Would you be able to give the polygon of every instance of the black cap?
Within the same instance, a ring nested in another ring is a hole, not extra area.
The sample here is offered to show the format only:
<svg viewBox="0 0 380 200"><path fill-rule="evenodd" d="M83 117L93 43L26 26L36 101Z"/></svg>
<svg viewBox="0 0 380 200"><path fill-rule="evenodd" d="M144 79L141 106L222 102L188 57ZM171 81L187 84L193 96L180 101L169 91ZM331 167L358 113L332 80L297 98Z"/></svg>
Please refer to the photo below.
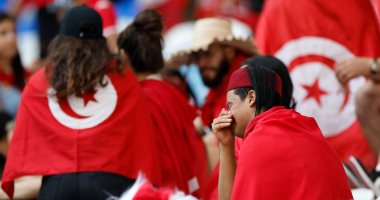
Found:
<svg viewBox="0 0 380 200"><path fill-rule="evenodd" d="M74 7L66 11L61 22L60 29L60 33L67 36L71 36L83 39L98 39L103 38L102 24L102 20L99 14L93 9L85 5Z"/></svg>

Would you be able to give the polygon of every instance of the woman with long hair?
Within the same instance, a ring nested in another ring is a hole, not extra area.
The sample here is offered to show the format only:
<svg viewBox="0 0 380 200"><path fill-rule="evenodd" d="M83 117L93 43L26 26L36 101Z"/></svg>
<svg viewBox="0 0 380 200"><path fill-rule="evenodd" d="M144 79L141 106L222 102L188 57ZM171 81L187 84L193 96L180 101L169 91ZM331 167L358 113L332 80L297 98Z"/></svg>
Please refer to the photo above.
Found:
<svg viewBox="0 0 380 200"><path fill-rule="evenodd" d="M115 62L107 46L106 40L103 36L101 16L94 10L86 6L79 6L66 11L61 23L60 33L53 40L48 49L47 66L37 72L29 81L25 88L17 117L13 136L2 182L2 187L11 197L13 192L13 180L26 175L42 175L43 179L40 193L38 199L106 199L111 196L120 196L123 191L132 185L140 171L155 183L160 181L159 173L155 171L156 155L156 145L154 139L153 125L149 117L149 112L145 107L146 101L136 78L130 70Z"/></svg>
<svg viewBox="0 0 380 200"><path fill-rule="evenodd" d="M136 16L135 20L119 35L118 44L121 54L124 59L131 67L137 75L143 88L144 93L149 99L149 108L151 111L151 116L154 122L159 146L161 172L165 178L159 186L175 187L187 193L200 197L207 177L207 169L205 148L201 139L197 134L193 125L193 121L195 116L195 110L191 107L186 98L180 91L168 83L164 81L160 72L164 65L162 50L163 43L161 34L163 29L162 19L160 14L153 10L145 10Z"/></svg>
<svg viewBox="0 0 380 200"><path fill-rule="evenodd" d="M14 86L21 90L25 84L25 74L24 69L21 63L20 57L18 53L17 47L16 34L16 23L15 18L8 14L0 11L0 83L9 85Z"/></svg>
<svg viewBox="0 0 380 200"><path fill-rule="evenodd" d="M0 11L0 111L3 111L14 117L16 114L19 103L21 90L25 87L25 79L26 74L23 67L21 63L20 57L17 49L16 32L16 25L15 18L8 14Z"/></svg>

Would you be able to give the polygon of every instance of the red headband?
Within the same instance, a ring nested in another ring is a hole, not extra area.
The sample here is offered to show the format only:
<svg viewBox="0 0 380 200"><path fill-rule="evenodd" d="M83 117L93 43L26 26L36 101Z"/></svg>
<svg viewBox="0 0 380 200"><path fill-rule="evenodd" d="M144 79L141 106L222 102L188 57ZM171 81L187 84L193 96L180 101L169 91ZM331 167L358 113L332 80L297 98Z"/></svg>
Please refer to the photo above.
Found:
<svg viewBox="0 0 380 200"><path fill-rule="evenodd" d="M233 73L230 78L230 79L227 91L229 91L238 88L249 87L253 87L252 83L245 68L247 67L243 67L233 72ZM276 85L275 89L278 94L282 95L282 82L280 77L276 74Z"/></svg>

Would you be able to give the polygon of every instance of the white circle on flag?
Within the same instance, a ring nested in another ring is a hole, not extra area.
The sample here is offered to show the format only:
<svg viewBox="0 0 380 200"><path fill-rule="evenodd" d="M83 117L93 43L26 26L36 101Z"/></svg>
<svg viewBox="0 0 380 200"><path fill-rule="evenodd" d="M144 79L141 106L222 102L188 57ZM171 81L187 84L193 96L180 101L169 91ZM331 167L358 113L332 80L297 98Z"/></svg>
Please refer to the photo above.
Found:
<svg viewBox="0 0 380 200"><path fill-rule="evenodd" d="M57 121L63 125L69 128L74 129L85 129L94 127L100 124L110 117L114 111L116 107L117 101L117 93L110 79L106 75L104 78L107 83L105 87L99 86L101 85L96 86L96 92L93 97L95 99L85 102L83 98L72 95L67 98L67 103L71 110L75 115L71 114L66 110L62 108L55 94L55 90L52 88L48 89L48 102L49 108L52 114Z"/></svg>
<svg viewBox="0 0 380 200"><path fill-rule="evenodd" d="M353 124L356 119L354 103L354 95L360 86L364 84L365 78L356 78L349 82L349 93L346 93L344 89L339 83L336 78L333 66L329 66L324 62L313 59L312 56L318 56L336 62L356 56L348 50L345 46L335 41L326 38L318 37L302 37L291 41L283 45L274 55L283 61L288 67L294 61L299 58L304 57L304 62L291 66L290 73L294 86L294 91L293 95L296 101L297 105L296 109L301 113L315 118L323 133L327 137L336 135L346 130ZM311 56L308 60L307 56Z"/></svg>

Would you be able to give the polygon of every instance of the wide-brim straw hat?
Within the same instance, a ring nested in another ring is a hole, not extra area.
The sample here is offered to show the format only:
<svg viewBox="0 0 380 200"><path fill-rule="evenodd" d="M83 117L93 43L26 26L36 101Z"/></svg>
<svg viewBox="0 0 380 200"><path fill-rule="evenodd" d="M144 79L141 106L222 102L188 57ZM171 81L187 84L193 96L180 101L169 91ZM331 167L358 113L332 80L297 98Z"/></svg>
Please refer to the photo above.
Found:
<svg viewBox="0 0 380 200"><path fill-rule="evenodd" d="M239 50L248 56L252 56L260 54L251 36L241 37L233 36L231 22L229 19L217 17L213 17L211 18L206 18L200 19L195 22L194 27L193 37L191 42L190 47L179 51L177 53L173 54L170 60L182 60L187 59L193 53L201 51L207 51L211 44L220 44L230 46L235 48Z"/></svg>

